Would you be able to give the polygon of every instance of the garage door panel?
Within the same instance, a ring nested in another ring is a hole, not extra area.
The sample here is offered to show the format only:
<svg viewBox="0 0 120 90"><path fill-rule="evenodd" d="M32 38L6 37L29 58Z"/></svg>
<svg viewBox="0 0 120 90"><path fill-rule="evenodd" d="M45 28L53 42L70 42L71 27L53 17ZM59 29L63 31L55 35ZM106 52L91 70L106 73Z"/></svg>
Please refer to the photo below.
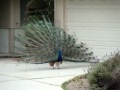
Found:
<svg viewBox="0 0 120 90"><path fill-rule="evenodd" d="M89 22L87 21L95 22L99 22L97 21L102 22L119 22L120 20L119 16L120 18L120 9L118 10L89 10L85 9L87 10L68 10L68 22L73 21L74 21Z"/></svg>
<svg viewBox="0 0 120 90"><path fill-rule="evenodd" d="M81 42L79 41L88 42L86 44L91 47L100 47L98 48L102 47L100 48L110 47L108 48L120 47L120 42L114 41L109 41L109 42L104 40L104 41L101 42L103 43L99 42L102 40L89 40L82 39L78 39L79 43Z"/></svg>
<svg viewBox="0 0 120 90"><path fill-rule="evenodd" d="M116 33L114 30L108 31L110 30L106 31L108 30L90 30L92 31L88 30L76 30L72 28L73 29L69 30L69 34L72 34L72 36L74 32L75 33L77 41L77 44L81 43L79 42L83 42L90 48L92 48L93 53L94 51L95 56L102 57L107 54L109 55L112 51L113 53L118 47L120 50L120 39L119 41L120 35L119 31L118 29Z"/></svg>
<svg viewBox="0 0 120 90"><path fill-rule="evenodd" d="M111 38L110 39L98 38L97 39L96 38L91 38L91 37L80 37L80 38L78 38L76 36L77 42L81 42L81 41L85 43L88 43L91 42L91 43L94 42L94 43L98 43L98 42L101 43L102 46L105 41L105 43L111 43L111 44L116 43L116 46L120 45L119 41L120 42L120 40L117 39L116 40ZM102 42L102 43L101 43ZM100 45L100 44L99 45Z"/></svg>
<svg viewBox="0 0 120 90"><path fill-rule="evenodd" d="M102 9L100 10L119 10L120 6L119 8L120 4L119 2L119 5L112 5L114 4L110 5L92 5L88 4L90 5L86 5L80 4L82 5L75 4L75 5L73 4L69 5L71 4L67 4L66 8L69 9L89 9L87 10L91 9L96 10ZM87 7L86 8L86 6L87 6ZM114 6L114 7L113 8L113 6Z"/></svg>
<svg viewBox="0 0 120 90"><path fill-rule="evenodd" d="M76 34L77 42L78 43L83 42L87 44L88 46L88 47L92 48L93 52L94 52L95 56L99 56L101 57L105 55L106 54L110 54L110 53L115 51L118 47L120 50L120 0L67 0L67 13L66 26L68 30L69 34L73 34L74 33Z"/></svg>
<svg viewBox="0 0 120 90"><path fill-rule="evenodd" d="M71 5L105 5L103 4L108 5L120 5L120 0L67 0L68 4Z"/></svg>
<svg viewBox="0 0 120 90"><path fill-rule="evenodd" d="M113 40L120 38L120 31L111 31L107 30L109 31L105 30L101 30L97 29L93 30L82 30L72 29L68 31L70 32L68 33L72 33L70 34L75 33L76 33L76 36L80 38L83 37L93 38L97 39L101 38L102 39L106 39L110 40L111 39L115 39Z"/></svg>
<svg viewBox="0 0 120 90"><path fill-rule="evenodd" d="M73 30L90 30L88 31L93 30L101 30L114 31L120 31L120 28L116 27L111 28L110 26L110 28L108 27L104 28L106 27L97 27L99 28L94 27L90 27L82 26L84 27L74 26L68 26L69 28L67 29L71 31L72 30L74 32Z"/></svg>
<svg viewBox="0 0 120 90"><path fill-rule="evenodd" d="M96 28L101 28L101 30L105 28L107 29L110 29L111 30L112 28L115 30L117 29L117 30L119 29L120 30L120 22L91 22L91 21L88 21L88 22L79 22L79 21L76 22L76 21L68 22L68 25L67 25L68 27L78 27L78 28L82 28L82 27L90 29L92 28L93 29L93 28L96 29ZM115 27L116 29L114 29ZM117 28L118 28L118 29Z"/></svg>
<svg viewBox="0 0 120 90"><path fill-rule="evenodd" d="M101 59L102 58L107 55L107 56L111 55L111 53L117 52L117 49L111 48L95 48L95 46L92 50L94 53L94 55ZM99 56L98 57L98 55L99 55Z"/></svg>

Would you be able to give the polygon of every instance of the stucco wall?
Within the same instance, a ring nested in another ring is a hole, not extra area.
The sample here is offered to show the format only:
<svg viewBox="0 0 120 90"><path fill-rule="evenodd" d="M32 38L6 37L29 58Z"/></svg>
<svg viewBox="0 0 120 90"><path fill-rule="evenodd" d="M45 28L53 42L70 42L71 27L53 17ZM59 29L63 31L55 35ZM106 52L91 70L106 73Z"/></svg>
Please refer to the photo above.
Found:
<svg viewBox="0 0 120 90"><path fill-rule="evenodd" d="M15 52L17 53L21 52L21 49L22 51L25 47L25 44L22 43L17 40L17 37L19 37L19 35L23 35L24 37L25 34L23 30L21 29L15 29Z"/></svg>
<svg viewBox="0 0 120 90"><path fill-rule="evenodd" d="M54 12L55 16L54 14L55 26L56 26L64 29L65 27L65 0L54 0L54 6L55 4L54 9L55 7Z"/></svg>
<svg viewBox="0 0 120 90"><path fill-rule="evenodd" d="M20 28L20 17L21 19L20 14L20 0L11 0L10 5L10 28Z"/></svg>
<svg viewBox="0 0 120 90"><path fill-rule="evenodd" d="M9 45L8 47L9 43L9 30L7 29L0 29L0 53L8 53L9 51L8 52L9 49Z"/></svg>
<svg viewBox="0 0 120 90"><path fill-rule="evenodd" d="M14 49L15 43L15 30L18 28L20 28L20 0L1 0L0 3L0 52L5 53L11 53L15 51L15 47Z"/></svg>

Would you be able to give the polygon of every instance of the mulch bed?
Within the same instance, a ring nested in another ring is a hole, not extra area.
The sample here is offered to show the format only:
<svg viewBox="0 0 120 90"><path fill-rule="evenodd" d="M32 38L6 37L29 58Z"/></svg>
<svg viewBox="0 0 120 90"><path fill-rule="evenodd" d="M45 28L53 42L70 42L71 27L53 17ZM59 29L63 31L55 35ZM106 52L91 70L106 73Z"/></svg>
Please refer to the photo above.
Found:
<svg viewBox="0 0 120 90"><path fill-rule="evenodd" d="M62 88L65 90L93 90L89 88L91 87L90 86L88 80L87 80L85 75L81 76L78 76L64 83L63 82Z"/></svg>
<svg viewBox="0 0 120 90"><path fill-rule="evenodd" d="M62 84L62 88L65 90L93 90L90 86L90 85L86 77L86 75L81 75L83 76L78 76L70 80L65 82L65 83ZM116 82L107 89L108 90L120 90L120 80L116 80L118 81ZM99 89L102 90L104 89Z"/></svg>

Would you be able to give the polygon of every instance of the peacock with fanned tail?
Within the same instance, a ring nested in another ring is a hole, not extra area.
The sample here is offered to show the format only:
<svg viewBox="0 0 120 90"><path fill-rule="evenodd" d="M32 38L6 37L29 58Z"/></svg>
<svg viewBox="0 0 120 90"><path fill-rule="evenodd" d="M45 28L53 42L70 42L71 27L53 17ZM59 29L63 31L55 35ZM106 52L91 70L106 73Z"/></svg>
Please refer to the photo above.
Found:
<svg viewBox="0 0 120 90"><path fill-rule="evenodd" d="M93 53L89 51L89 49L84 46L86 45L82 43L78 44L80 45L76 44L76 38L75 40L74 36L70 35L64 30L60 28L55 27L48 19L44 18L43 19L42 21L36 18L32 18L27 24L23 26L24 35L18 35L16 40L24 45L24 47L16 47L18 48L21 55L23 59L27 61L31 61L33 60L38 61L42 63L48 62L50 65L51 67L52 65L54 69L54 66L55 62L59 69L59 64L62 64L63 59L65 61L81 62L79 61L91 61L89 60L94 59L93 54Z"/></svg>

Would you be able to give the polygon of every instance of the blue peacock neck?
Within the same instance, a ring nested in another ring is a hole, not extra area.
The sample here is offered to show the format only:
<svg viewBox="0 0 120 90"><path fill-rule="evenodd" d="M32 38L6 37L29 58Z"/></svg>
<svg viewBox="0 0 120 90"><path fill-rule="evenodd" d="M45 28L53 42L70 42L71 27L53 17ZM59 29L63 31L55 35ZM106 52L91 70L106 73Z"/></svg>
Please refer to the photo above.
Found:
<svg viewBox="0 0 120 90"><path fill-rule="evenodd" d="M62 61L62 52L59 48L58 53L58 57L57 61Z"/></svg>

